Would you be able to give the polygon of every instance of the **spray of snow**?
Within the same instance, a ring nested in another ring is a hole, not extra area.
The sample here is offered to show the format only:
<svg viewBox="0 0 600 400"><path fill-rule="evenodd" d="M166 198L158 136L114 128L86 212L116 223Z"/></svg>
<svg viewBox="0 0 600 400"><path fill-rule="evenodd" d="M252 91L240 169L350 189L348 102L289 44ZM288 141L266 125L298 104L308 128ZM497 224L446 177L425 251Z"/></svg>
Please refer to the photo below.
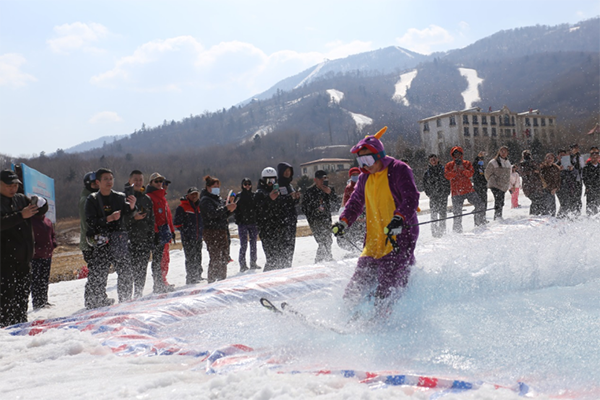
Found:
<svg viewBox="0 0 600 400"><path fill-rule="evenodd" d="M465 109L473 108L473 103L480 101L479 86L484 80L477 75L477 71L473 69L463 68L459 68L460 74L466 78L468 82L468 86L466 90L461 93L462 96L465 103Z"/></svg>
<svg viewBox="0 0 600 400"><path fill-rule="evenodd" d="M400 75L400 80L396 83L395 88L395 92L393 96L392 95L392 100L403 105L408 106L410 105L408 100L405 97L407 92L410 87L412 82L417 75L418 71L414 70L407 73Z"/></svg>

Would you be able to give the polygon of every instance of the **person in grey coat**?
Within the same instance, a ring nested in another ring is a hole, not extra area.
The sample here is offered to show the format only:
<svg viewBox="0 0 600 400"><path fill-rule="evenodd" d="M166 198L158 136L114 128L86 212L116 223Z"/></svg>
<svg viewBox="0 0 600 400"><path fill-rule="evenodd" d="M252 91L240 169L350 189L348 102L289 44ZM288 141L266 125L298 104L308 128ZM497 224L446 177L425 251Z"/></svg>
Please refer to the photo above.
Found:
<svg viewBox="0 0 600 400"><path fill-rule="evenodd" d="M502 146L498 151L497 155L487 164L485 171L485 177L488 181L487 185L492 191L494 198L494 220L503 218L502 212L505 201L505 194L508 190L510 186L510 178L512 171L512 166L508 158L509 151L507 146Z"/></svg>

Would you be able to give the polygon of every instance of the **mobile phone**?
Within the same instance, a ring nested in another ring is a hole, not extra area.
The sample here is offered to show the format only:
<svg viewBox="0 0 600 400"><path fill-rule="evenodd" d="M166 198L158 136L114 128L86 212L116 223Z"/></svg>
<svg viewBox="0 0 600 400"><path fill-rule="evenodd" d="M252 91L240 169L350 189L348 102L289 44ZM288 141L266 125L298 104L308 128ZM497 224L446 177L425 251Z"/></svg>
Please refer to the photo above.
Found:
<svg viewBox="0 0 600 400"><path fill-rule="evenodd" d="M273 189L274 191L278 191L279 189L279 185L280 184L277 183L273 184Z"/></svg>
<svg viewBox="0 0 600 400"><path fill-rule="evenodd" d="M133 186L128 185L126 186L125 187L125 193L126 197L131 196L129 195L134 195L134 191Z"/></svg>

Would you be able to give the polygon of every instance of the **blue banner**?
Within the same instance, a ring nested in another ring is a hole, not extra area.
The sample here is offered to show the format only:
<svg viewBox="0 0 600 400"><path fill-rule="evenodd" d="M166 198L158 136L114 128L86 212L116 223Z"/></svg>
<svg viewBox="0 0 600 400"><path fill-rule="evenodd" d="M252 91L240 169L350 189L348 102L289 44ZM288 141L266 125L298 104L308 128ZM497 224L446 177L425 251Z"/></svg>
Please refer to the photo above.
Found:
<svg viewBox="0 0 600 400"><path fill-rule="evenodd" d="M49 207L46 216L54 223L56 223L55 191L54 186L54 179L49 177L30 167L23 163L21 163L23 179L24 194L29 197L35 195L46 199Z"/></svg>

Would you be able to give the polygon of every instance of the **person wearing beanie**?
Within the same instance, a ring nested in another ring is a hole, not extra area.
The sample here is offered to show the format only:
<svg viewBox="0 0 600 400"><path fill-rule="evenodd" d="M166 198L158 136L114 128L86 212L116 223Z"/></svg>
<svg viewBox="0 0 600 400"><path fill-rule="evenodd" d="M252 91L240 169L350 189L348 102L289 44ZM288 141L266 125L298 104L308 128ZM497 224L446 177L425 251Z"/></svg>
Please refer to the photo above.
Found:
<svg viewBox="0 0 600 400"><path fill-rule="evenodd" d="M418 204L420 195L416 187L412 170L407 164L386 155L383 144L380 139L388 127L384 127L375 135L366 137L358 142L350 151L356 155L362 173L359 177L357 184L339 219L332 227L333 233L338 236L343 235L347 227L353 225L366 208L367 227L363 250L358 260L356 269L344 293L344 298L351 309L358 306L374 293L376 314L383 316L389 315L392 305L402 293L408 282L411 267L415 262L414 251L419 233L417 214Z"/></svg>
<svg viewBox="0 0 600 400"><path fill-rule="evenodd" d="M453 213L455 217L453 221L453 231L456 233L462 233L462 212L464 201L467 200L475 206L474 213L474 220L475 226L481 226L487 222L485 213L486 205L475 191L470 179L474 173L474 169L472 165L469 161L463 159L463 148L456 146L451 149L450 154L453 160L445 165L444 176L450 181L451 189Z"/></svg>

